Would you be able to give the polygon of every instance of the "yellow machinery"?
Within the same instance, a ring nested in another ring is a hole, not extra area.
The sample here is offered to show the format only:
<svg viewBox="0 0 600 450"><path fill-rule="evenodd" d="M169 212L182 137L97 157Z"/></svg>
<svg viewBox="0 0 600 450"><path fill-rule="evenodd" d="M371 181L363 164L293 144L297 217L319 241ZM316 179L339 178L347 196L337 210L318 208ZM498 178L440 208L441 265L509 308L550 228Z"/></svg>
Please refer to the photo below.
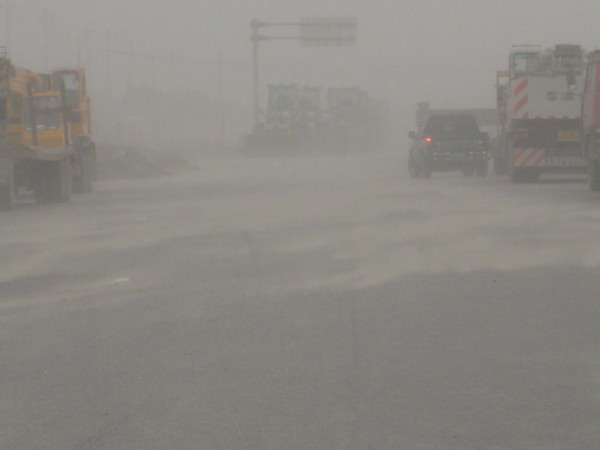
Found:
<svg viewBox="0 0 600 450"><path fill-rule="evenodd" d="M72 189L76 192L91 192L95 171L95 147L91 137L90 105L86 93L84 69L58 70L48 74L38 74L13 66L5 54L0 54L0 209L8 209L12 207L14 195L19 189L33 190L36 202L44 203L69 201Z"/></svg>

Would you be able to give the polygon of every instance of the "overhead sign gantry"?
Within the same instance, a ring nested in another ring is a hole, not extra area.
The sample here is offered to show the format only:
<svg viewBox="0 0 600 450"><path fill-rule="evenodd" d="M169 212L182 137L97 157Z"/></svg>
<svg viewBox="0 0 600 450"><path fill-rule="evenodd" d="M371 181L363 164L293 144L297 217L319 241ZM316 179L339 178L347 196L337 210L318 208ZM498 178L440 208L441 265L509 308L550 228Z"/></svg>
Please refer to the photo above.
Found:
<svg viewBox="0 0 600 450"><path fill-rule="evenodd" d="M298 40L303 47L350 46L356 45L357 20L353 17L328 17L304 18L299 22L286 22L276 23L253 20L250 24L252 30L251 39L253 46L253 62L254 84L253 94L254 102L254 119L255 125L259 120L259 68L258 45L261 41L272 40ZM269 35L261 34L260 30L268 27L299 28L299 34L295 35L286 34L282 35Z"/></svg>

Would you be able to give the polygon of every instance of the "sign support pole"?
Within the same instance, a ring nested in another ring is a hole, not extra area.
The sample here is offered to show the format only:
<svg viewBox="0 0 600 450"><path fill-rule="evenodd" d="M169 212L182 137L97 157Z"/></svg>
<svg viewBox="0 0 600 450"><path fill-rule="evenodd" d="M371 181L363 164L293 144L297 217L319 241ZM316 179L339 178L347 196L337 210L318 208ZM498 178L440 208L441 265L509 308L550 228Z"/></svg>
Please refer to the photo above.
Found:
<svg viewBox="0 0 600 450"><path fill-rule="evenodd" d="M253 98L254 120L254 125L258 124L260 119L259 115L259 65L258 44L260 39L258 34L258 30L260 25L258 21L254 20L251 22L252 32L251 40L253 44Z"/></svg>

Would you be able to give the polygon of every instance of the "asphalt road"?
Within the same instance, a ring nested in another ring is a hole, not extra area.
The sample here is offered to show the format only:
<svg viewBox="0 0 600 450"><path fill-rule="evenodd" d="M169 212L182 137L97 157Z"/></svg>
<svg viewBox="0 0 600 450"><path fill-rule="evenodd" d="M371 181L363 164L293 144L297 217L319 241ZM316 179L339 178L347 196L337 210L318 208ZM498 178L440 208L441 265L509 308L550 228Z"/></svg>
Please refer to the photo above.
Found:
<svg viewBox="0 0 600 450"><path fill-rule="evenodd" d="M0 217L0 449L600 449L600 195L590 192L580 177L551 177L536 185L511 185L504 178L468 179L456 174L435 174L432 180L409 180L403 159L393 154L310 157L204 157L198 171L159 179L99 183L95 192L64 205L37 206L24 203Z"/></svg>

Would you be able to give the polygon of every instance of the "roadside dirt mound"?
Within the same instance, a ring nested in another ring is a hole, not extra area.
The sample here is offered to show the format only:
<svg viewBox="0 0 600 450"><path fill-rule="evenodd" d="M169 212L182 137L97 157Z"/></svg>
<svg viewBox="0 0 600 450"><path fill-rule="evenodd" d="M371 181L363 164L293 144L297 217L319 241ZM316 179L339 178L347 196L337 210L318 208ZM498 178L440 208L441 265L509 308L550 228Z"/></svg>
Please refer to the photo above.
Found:
<svg viewBox="0 0 600 450"><path fill-rule="evenodd" d="M128 146L106 145L99 145L97 149L98 175L100 180L117 179L132 179L149 178L163 176L179 172L183 170L193 170L195 167L186 157L174 154L166 154L144 149L144 150Z"/></svg>

